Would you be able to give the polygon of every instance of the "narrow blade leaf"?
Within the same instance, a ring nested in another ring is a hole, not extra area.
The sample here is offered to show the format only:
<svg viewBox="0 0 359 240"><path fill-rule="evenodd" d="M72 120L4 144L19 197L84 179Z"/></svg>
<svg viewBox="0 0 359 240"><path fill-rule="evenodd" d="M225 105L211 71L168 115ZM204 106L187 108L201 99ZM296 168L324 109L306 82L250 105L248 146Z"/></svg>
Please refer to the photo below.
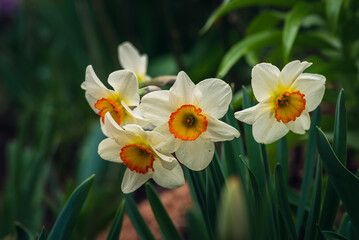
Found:
<svg viewBox="0 0 359 240"><path fill-rule="evenodd" d="M262 47L267 46L272 43L276 43L280 41L281 32L276 30L272 30L253 34L248 36L233 46L231 48L225 55L222 60L217 74L219 77L223 78L239 59L243 57L248 52Z"/></svg>
<svg viewBox="0 0 359 240"><path fill-rule="evenodd" d="M343 4L343 0L327 0L325 1L326 9L326 13L332 32L334 32L336 31L340 13L342 4Z"/></svg>
<svg viewBox="0 0 359 240"><path fill-rule="evenodd" d="M330 145L322 130L318 127L318 138L317 140L319 152L322 158L323 163L326 171L327 171L329 179L340 198L351 219L355 231L357 236L359 236L359 213L357 205L359 201L359 191L355 191L359 188L359 178L350 172L339 160Z"/></svg>
<svg viewBox="0 0 359 240"><path fill-rule="evenodd" d="M304 166L304 173L301 190L299 206L298 205L296 224L296 228L297 236L299 236L300 228L301 228L304 215L305 207L307 203L311 184L312 184L312 178L314 170L316 153L316 146L315 141L316 127L319 123L320 114L320 110L321 109L317 108L314 113L312 118L311 125L309 132L309 136L308 140Z"/></svg>
<svg viewBox="0 0 359 240"><path fill-rule="evenodd" d="M223 160L225 164L226 170L226 175L228 176L234 174L236 174L240 176L243 182L246 177L246 172L244 167L240 162L238 158L239 155L244 155L244 150L243 143L241 135L239 138L236 138L231 141L226 141L222 143L223 151L222 149L223 156ZM229 124L239 130L238 123L238 122L234 117L234 115L232 107L230 106L224 118L225 122Z"/></svg>
<svg viewBox="0 0 359 240"><path fill-rule="evenodd" d="M190 239L194 239L209 240L210 238L205 224L203 219L201 215L196 212L192 210L189 210L187 214L187 218L189 226L189 231Z"/></svg>
<svg viewBox="0 0 359 240"><path fill-rule="evenodd" d="M87 198L88 194L93 182L95 175L92 175L87 179L80 184L71 195L69 199L64 207L61 211L59 216L56 221L48 237L49 240L58 239L70 239L72 231L75 225L80 213L82 207L84 203Z"/></svg>
<svg viewBox="0 0 359 240"><path fill-rule="evenodd" d="M321 191L322 181L322 168L319 160L318 159L317 166L315 184L313 194L311 207L310 209L306 227L305 231L305 239L309 240L312 239L317 239L318 237L318 230L316 227L319 220L320 207L321 203L321 195L322 189Z"/></svg>
<svg viewBox="0 0 359 240"><path fill-rule="evenodd" d="M25 226L18 222L15 222L14 225L15 225L16 237L17 240L32 240L33 238L32 234L31 233Z"/></svg>
<svg viewBox="0 0 359 240"><path fill-rule="evenodd" d="M329 231L322 231L322 233L326 239L333 240L346 240L348 239L343 236L337 233Z"/></svg>
<svg viewBox="0 0 359 240"><path fill-rule="evenodd" d="M288 182L288 174L289 170L288 163L289 165L288 154L288 145L286 136L285 136L278 141L277 150L277 164L278 162L281 166L281 167L283 170L284 183L287 184Z"/></svg>
<svg viewBox="0 0 359 240"><path fill-rule="evenodd" d="M181 238L166 210L162 204L156 191L150 182L146 183L146 194L157 222L163 234L166 239L172 239L176 240L176 239L180 240Z"/></svg>
<svg viewBox="0 0 359 240"><path fill-rule="evenodd" d="M346 160L347 138L346 134L347 132L347 127L346 114L345 103L344 92L342 89L338 98L335 117L334 130L334 134L333 149L336 155L341 162L345 165ZM339 205L339 199L337 194L330 180L329 180L326 191L322 209L323 209L321 218L320 225L322 229L332 229L338 209Z"/></svg>
<svg viewBox="0 0 359 240"><path fill-rule="evenodd" d="M137 207L135 202L131 196L131 195L126 194L125 196L126 202L126 206L125 208L128 215L136 231L140 238L140 239L147 240L153 240L155 239L153 235L148 226L142 217Z"/></svg>
<svg viewBox="0 0 359 240"><path fill-rule="evenodd" d="M211 15L208 19L207 21L200 31L200 35L205 33L210 29L214 22L226 14L232 11L237 10L241 8L247 7L255 5L261 5L282 6L289 6L293 5L296 1L290 0L289 1L283 0L235 0L231 1L224 1Z"/></svg>
<svg viewBox="0 0 359 240"><path fill-rule="evenodd" d="M121 202L119 207L116 213L116 215L111 227L111 228L107 237L107 240L118 240L120 235L125 209L125 200L124 198Z"/></svg>
<svg viewBox="0 0 359 240"><path fill-rule="evenodd" d="M263 197L265 196L266 192L266 174L265 167L263 161L263 157L260 144L257 143L254 139L252 133L252 126L247 124L244 124L245 135L245 139L247 144L247 147L249 166L256 178L258 182L259 187ZM246 90L244 88L242 89L243 95L243 109L250 107L251 107L251 103Z"/></svg>
<svg viewBox="0 0 359 240"><path fill-rule="evenodd" d="M45 240L46 238L46 232L44 227L43 227L37 239L38 240Z"/></svg>
<svg viewBox="0 0 359 240"><path fill-rule="evenodd" d="M298 2L300 3L296 4L292 10L287 16L284 26L282 43L283 43L284 62L288 62L289 56L291 50L298 32L300 26L304 18L315 9L315 5L304 2Z"/></svg>
<svg viewBox="0 0 359 240"><path fill-rule="evenodd" d="M283 172L280 164L279 163L276 167L275 173L276 180L275 178L276 186L277 198L279 207L279 211L283 219L284 225L285 223L285 228L290 239L297 239L292 215L288 200L287 191L286 187L287 185L284 179Z"/></svg>

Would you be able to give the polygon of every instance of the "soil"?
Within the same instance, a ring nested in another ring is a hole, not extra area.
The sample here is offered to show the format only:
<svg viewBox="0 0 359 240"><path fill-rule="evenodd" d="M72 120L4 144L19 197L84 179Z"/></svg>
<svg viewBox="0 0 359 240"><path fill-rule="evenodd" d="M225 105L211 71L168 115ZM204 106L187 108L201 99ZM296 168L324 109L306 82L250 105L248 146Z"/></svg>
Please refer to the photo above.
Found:
<svg viewBox="0 0 359 240"><path fill-rule="evenodd" d="M188 186L187 182L185 185L179 188L175 189L166 190L159 193L160 198L162 203L166 209L176 228L182 235L185 231L186 225L186 213L193 205ZM152 232L156 239L161 239L161 235L159 227L154 216L150 205L147 199L145 199L138 203L138 208L142 216ZM120 236L119 240L135 240L140 239L126 213L123 220L122 230ZM99 240L106 239L108 232L110 228L111 224L110 224L107 230L100 234L97 238Z"/></svg>

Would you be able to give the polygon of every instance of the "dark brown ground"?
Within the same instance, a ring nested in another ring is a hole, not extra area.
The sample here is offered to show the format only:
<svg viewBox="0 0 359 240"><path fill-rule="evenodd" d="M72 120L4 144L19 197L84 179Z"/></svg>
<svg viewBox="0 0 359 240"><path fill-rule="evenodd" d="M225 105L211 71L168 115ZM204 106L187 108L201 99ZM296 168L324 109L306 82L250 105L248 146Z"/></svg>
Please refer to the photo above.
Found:
<svg viewBox="0 0 359 240"><path fill-rule="evenodd" d="M181 234L184 231L186 222L185 217L187 210L193 206L192 200L190 194L189 189L187 183L185 185L177 189L163 191L159 194L162 202L174 224ZM146 199L137 204L140 212L156 239L161 239L159 227L156 221L149 203L147 199ZM120 240L135 240L140 239L137 234L128 216L125 214L123 221L122 230L120 236ZM99 240L106 239L110 226L96 238Z"/></svg>

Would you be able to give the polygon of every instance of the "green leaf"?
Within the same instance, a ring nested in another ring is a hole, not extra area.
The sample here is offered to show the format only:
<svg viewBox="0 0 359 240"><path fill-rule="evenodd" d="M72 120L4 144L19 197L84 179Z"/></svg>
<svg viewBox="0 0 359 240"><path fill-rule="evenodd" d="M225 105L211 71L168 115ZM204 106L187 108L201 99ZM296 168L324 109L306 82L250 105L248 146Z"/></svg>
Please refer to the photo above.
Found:
<svg viewBox="0 0 359 240"><path fill-rule="evenodd" d="M336 155L341 162L345 165L346 161L347 138L346 134L347 132L347 125L345 103L344 92L342 89L339 94L336 109L334 128L334 132L333 149ZM330 179L326 190L322 209L323 209L321 218L320 225L322 229L332 229L338 209L339 205L339 199L337 194Z"/></svg>
<svg viewBox="0 0 359 240"><path fill-rule="evenodd" d="M293 217L291 213L292 212L289 205L287 193L287 184L284 179L283 172L280 164L277 164L276 168L275 173L276 188L275 189L277 193L277 198L279 207L279 211L283 219L287 233L288 237L291 239L297 239L293 219Z"/></svg>
<svg viewBox="0 0 359 240"><path fill-rule="evenodd" d="M246 166L247 170L249 174L251 186L251 188L249 189L253 190L254 197L255 203L256 211L258 211L260 207L263 200L263 199L260 192L259 188L258 183L255 176L245 160L244 160L242 156L239 156L244 166Z"/></svg>
<svg viewBox="0 0 359 240"><path fill-rule="evenodd" d="M329 24L333 33L334 32L336 31L340 13L341 7L343 3L343 0L326 0L325 2L326 14Z"/></svg>
<svg viewBox="0 0 359 240"><path fill-rule="evenodd" d="M125 194L126 202L126 211L136 231L140 238L140 239L147 240L153 240L155 239L153 235L148 226L142 217L133 199L130 194Z"/></svg>
<svg viewBox="0 0 359 240"><path fill-rule="evenodd" d="M240 176L242 181L244 181L246 174L244 166L241 164L238 158L239 155L244 155L244 150L243 143L241 135L239 138L236 138L231 141L224 141L222 144L223 149L222 152L222 158L225 164L225 171L227 176L234 174L236 174ZM235 119L232 106L230 105L226 114L224 117L224 121L238 130L239 130L238 123L239 122Z"/></svg>
<svg viewBox="0 0 359 240"><path fill-rule="evenodd" d="M325 238L330 240L334 239L332 240L348 240L345 237L337 233L330 231L321 231Z"/></svg>
<svg viewBox="0 0 359 240"><path fill-rule="evenodd" d="M181 238L166 210L162 204L156 191L152 185L148 181L146 184L146 194L157 222L161 230L161 231L166 239L176 239L180 240Z"/></svg>
<svg viewBox="0 0 359 240"><path fill-rule="evenodd" d="M248 161L250 168L257 179L260 190L263 196L265 196L266 192L266 175L265 166L263 162L263 157L260 144L255 141L252 134L252 126L244 123L244 127L245 141L247 145ZM244 87L243 89L242 87L243 99L243 109L250 107L251 107L251 103L248 96L247 92Z"/></svg>
<svg viewBox="0 0 359 240"><path fill-rule="evenodd" d="M297 212L296 227L297 236L299 236L301 225L302 227L303 216L304 218L305 207L307 203L311 184L312 184L312 178L314 170L316 155L316 145L315 143L316 127L319 123L320 115L320 108L318 107L314 112L312 116L311 127L310 127L306 153L304 167L304 173L303 177L299 204Z"/></svg>
<svg viewBox="0 0 359 240"><path fill-rule="evenodd" d="M319 152L322 158L322 161L326 170L328 174L328 177L343 203L343 204L349 215L355 231L357 238L359 235L359 213L357 205L359 201L359 191L355 191L359 188L359 178L350 172L339 160L330 145L322 130L318 127L318 136L317 140Z"/></svg>
<svg viewBox="0 0 359 240"><path fill-rule="evenodd" d="M205 188L205 184L201 181L200 176L201 176L201 172L196 172L192 171L185 167L184 168L184 172L186 176L187 181L188 181L193 201L194 201L196 207L198 207L201 211L204 216L206 212L205 194L204 190Z"/></svg>
<svg viewBox="0 0 359 240"><path fill-rule="evenodd" d="M213 238L214 234L213 230L216 222L217 208L218 204L217 203L219 196L219 192L217 192L215 185L215 181L212 174L209 170L207 167L206 172L206 186L205 190L206 204L206 214L208 225L207 229L209 233Z"/></svg>
<svg viewBox="0 0 359 240"><path fill-rule="evenodd" d="M99 143L104 139L104 136L98 123L99 122L95 122L91 127L89 133L81 147L80 156L80 160L78 166L77 177L76 182L80 183L93 174L95 174L97 181L95 182L100 182L100 180L105 174L106 166L109 164L101 158L97 152Z"/></svg>
<svg viewBox="0 0 359 240"><path fill-rule="evenodd" d="M287 185L288 181L288 174L289 170L288 163L289 165L288 154L288 145L286 136L284 136L278 141L277 148L277 164L278 162L283 170L283 172L284 181Z"/></svg>
<svg viewBox="0 0 359 240"><path fill-rule="evenodd" d="M317 163L316 175L315 184L313 193L312 202L307 221L307 224L305 230L305 239L309 240L312 239L317 239L318 237L318 230L316 227L319 221L320 208L321 204L321 196L322 188L321 190L322 182L322 169L319 159Z"/></svg>
<svg viewBox="0 0 359 240"><path fill-rule="evenodd" d="M201 215L196 212L192 210L189 210L187 213L187 218L188 222L190 239L194 239L209 240L210 238L205 224L203 219Z"/></svg>
<svg viewBox="0 0 359 240"><path fill-rule="evenodd" d="M281 32L277 30L270 30L263 32L257 33L246 37L231 47L229 51L225 55L222 60L217 74L219 78L223 78L238 60L250 51L266 46L268 46L273 43L274 45L280 41Z"/></svg>
<svg viewBox="0 0 359 240"><path fill-rule="evenodd" d="M80 184L71 195L69 199L66 203L55 223L48 237L49 240L58 239L70 239L72 231L75 225L80 213L82 207L84 203L87 198L88 194L93 182L95 175L92 175L87 179Z"/></svg>
<svg viewBox="0 0 359 240"><path fill-rule="evenodd" d="M215 155L209 166L209 169L214 179L215 184L216 188L216 191L219 192L222 188L225 183L225 177L223 168L224 168L222 163L220 160L217 150L215 151Z"/></svg>
<svg viewBox="0 0 359 240"><path fill-rule="evenodd" d="M30 231L23 225L22 224L18 222L14 222L16 234L16 239L19 240L32 240L34 238Z"/></svg>
<svg viewBox="0 0 359 240"><path fill-rule="evenodd" d="M200 34L203 34L207 32L216 20L217 20L224 15L232 11L237 10L241 8L258 5L280 6L291 6L297 1L290 0L288 1L284 0L235 0L231 1L224 1L211 15L208 19L205 24L200 31Z"/></svg>
<svg viewBox="0 0 359 240"><path fill-rule="evenodd" d="M288 62L289 56L294 42L300 26L304 18L311 13L311 11L315 9L315 5L304 2L299 2L299 3L295 5L291 11L287 16L284 25L283 35L282 39L284 58L284 62Z"/></svg>
<svg viewBox="0 0 359 240"><path fill-rule="evenodd" d="M268 30L273 28L277 25L280 20L284 19L285 14L284 16L282 13L275 11L263 11L258 14L250 23L246 30L246 35L248 36L252 34Z"/></svg>
<svg viewBox="0 0 359 240"><path fill-rule="evenodd" d="M44 227L43 227L37 239L38 240L45 240L46 238L46 232Z"/></svg>
<svg viewBox="0 0 359 240"><path fill-rule="evenodd" d="M116 213L116 215L111 227L111 228L107 237L107 240L118 240L120 235L125 209L125 203L127 202L123 198L118 209Z"/></svg>
<svg viewBox="0 0 359 240"><path fill-rule="evenodd" d="M346 238L348 234L348 232L347 231L350 220L350 218L348 214L347 213L343 213L345 214L343 215L341 223L338 230L338 233L345 236Z"/></svg>
<svg viewBox="0 0 359 240"><path fill-rule="evenodd" d="M346 164L347 152L347 123L346 114L345 99L344 90L342 89L339 94L337 103L336 108L335 120L334 125L334 134L333 149L335 153L338 158L344 165Z"/></svg>

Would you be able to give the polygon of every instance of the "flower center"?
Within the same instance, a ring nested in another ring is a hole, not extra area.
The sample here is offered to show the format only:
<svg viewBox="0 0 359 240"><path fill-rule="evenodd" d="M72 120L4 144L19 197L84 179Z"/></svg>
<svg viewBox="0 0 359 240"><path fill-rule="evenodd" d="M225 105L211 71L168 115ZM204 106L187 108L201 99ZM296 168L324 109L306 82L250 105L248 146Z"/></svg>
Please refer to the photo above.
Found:
<svg viewBox="0 0 359 240"><path fill-rule="evenodd" d="M172 134L177 138L187 141L196 140L202 132L206 131L208 123L205 115L201 114L202 110L192 105L182 105L177 111L172 113L168 122L169 124L169 129Z"/></svg>
<svg viewBox="0 0 359 240"><path fill-rule="evenodd" d="M103 123L104 123L104 118L106 113L109 112L115 121L120 125L123 120L123 119L125 116L126 112L122 105L120 104L121 103L110 98L102 98L97 101L94 106L99 110L98 114L100 115Z"/></svg>
<svg viewBox="0 0 359 240"><path fill-rule="evenodd" d="M150 150L149 151L148 147L135 144L130 144L121 148L120 156L123 162L131 171L135 171L135 172L144 174L147 173L149 168L151 168L153 172L154 171L153 167L153 163L155 159L154 157L154 153Z"/></svg>
<svg viewBox="0 0 359 240"><path fill-rule="evenodd" d="M275 117L279 123L281 121L284 123L288 123L289 121L293 121L298 117L299 117L305 108L306 102L304 98L305 95L300 93L300 91L295 91L291 92L285 91L276 99L275 112Z"/></svg>

